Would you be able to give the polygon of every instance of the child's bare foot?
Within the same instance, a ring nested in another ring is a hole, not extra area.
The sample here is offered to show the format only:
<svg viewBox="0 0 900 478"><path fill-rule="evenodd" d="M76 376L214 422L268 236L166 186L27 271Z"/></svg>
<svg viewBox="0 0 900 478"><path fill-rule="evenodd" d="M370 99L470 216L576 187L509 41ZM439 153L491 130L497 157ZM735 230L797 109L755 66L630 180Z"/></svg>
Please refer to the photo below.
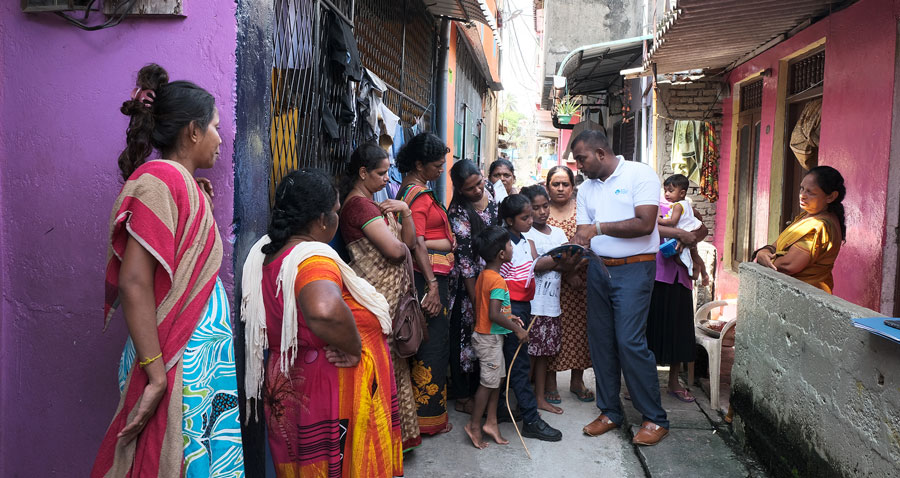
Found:
<svg viewBox="0 0 900 478"><path fill-rule="evenodd" d="M483 440L482 431L477 427L471 427L471 423L467 423L464 427L465 432L469 437L475 447L479 449L483 449L487 447L488 443Z"/></svg>
<svg viewBox="0 0 900 478"><path fill-rule="evenodd" d="M483 432L492 438L493 438L496 443L502 445L506 445L510 442L504 438L501 434L499 428L497 424L490 425L486 423L482 428Z"/></svg>
<svg viewBox="0 0 900 478"><path fill-rule="evenodd" d="M548 411L555 414L562 414L564 410L551 404L544 399L538 399L537 402L538 408L542 410Z"/></svg>

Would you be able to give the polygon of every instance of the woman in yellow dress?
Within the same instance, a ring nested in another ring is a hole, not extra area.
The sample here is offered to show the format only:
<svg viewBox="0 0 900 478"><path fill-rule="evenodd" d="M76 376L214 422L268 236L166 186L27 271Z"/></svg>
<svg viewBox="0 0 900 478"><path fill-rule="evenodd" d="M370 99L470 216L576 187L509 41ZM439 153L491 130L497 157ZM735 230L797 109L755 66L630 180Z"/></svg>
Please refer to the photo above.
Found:
<svg viewBox="0 0 900 478"><path fill-rule="evenodd" d="M835 169L828 166L820 166L811 169L801 181L799 197L802 212L779 236L774 244L765 246L755 252L755 260L760 264L786 274L821 289L831 294L834 286L832 269L846 235L845 216L842 202L846 193L843 176Z"/></svg>

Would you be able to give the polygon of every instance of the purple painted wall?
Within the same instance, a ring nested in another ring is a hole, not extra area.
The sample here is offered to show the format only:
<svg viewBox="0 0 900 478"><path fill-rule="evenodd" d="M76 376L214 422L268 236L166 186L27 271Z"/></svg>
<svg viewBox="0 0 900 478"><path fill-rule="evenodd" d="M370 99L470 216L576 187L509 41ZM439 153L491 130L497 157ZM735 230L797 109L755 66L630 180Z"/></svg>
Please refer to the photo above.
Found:
<svg viewBox="0 0 900 478"><path fill-rule="evenodd" d="M779 60L824 37L826 56L819 164L835 167L843 174L848 192L845 203L848 237L835 264L835 296L874 310L879 309L885 229L887 190L893 106L895 100L894 79L898 0L862 0L846 9L830 16L736 68L728 77L732 85L761 70L771 67L772 73L764 82L761 118L763 135L760 146L756 212L756 247L763 245L767 237L769 191L773 146L773 137L776 109ZM720 196L717 217L726 217L731 164L732 118L732 97L723 100L724 121L721 144L722 160L719 178ZM717 282L718 294L723 297L737 297L738 277L720 262ZM725 247L725 227L717 229L714 242L721 255Z"/></svg>
<svg viewBox="0 0 900 478"><path fill-rule="evenodd" d="M233 163L236 25L234 1L192 0L186 6L187 18L129 19L116 28L98 32L79 31L50 14L21 14L18 1L4 1L0 7L0 242L0 321L0 477L86 476L117 403L116 366L127 331L120 316L105 334L101 332L108 215L121 185L116 160L123 145L127 118L117 111L132 89L136 73L147 62L161 63L174 79L189 79L213 92L221 115L222 155L214 170L204 172L216 186L215 212L227 250L220 276L232 291L231 226L233 210Z"/></svg>

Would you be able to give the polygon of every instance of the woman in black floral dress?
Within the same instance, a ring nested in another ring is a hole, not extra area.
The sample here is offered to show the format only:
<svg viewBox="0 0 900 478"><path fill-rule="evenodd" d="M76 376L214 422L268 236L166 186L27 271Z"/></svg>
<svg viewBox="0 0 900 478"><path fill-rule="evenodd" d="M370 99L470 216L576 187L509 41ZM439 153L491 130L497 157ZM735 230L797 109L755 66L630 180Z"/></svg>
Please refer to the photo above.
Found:
<svg viewBox="0 0 900 478"><path fill-rule="evenodd" d="M451 372L448 396L456 400L456 410L469 413L471 409L470 398L478 386L477 359L471 345L471 336L474 324L474 301L476 277L483 270L484 262L473 249L472 238L487 226L499 224L497 205L493 199L493 191L490 183L486 181L478 167L469 160L460 160L449 170L454 191L448 212L451 228L458 241L454 252L456 260L450 279L450 366Z"/></svg>

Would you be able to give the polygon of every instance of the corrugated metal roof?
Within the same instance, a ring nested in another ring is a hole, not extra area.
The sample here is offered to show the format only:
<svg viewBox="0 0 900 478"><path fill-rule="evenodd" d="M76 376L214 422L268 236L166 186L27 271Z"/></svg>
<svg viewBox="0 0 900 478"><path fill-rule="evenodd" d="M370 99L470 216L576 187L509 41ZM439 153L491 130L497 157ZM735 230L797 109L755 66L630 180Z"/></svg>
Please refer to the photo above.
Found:
<svg viewBox="0 0 900 478"><path fill-rule="evenodd" d="M643 42L652 38L651 36L641 36L582 46L572 51L562 60L556 74L567 77L568 95L578 95L602 92L608 89L612 83L619 79L621 70L639 65L643 52Z"/></svg>
<svg viewBox="0 0 900 478"><path fill-rule="evenodd" d="M483 14L478 0L425 0L426 7L433 15L447 17L455 20L466 21L478 21L487 25L487 21Z"/></svg>
<svg viewBox="0 0 900 478"><path fill-rule="evenodd" d="M485 55L480 36L476 28L472 28L457 24L458 29L466 40L466 43L485 82L489 88L495 91L503 90L499 77L494 76L491 71Z"/></svg>
<svg viewBox="0 0 900 478"><path fill-rule="evenodd" d="M850 2L839 0L678 0L676 5L667 12L657 26L653 42L643 66L646 71L653 62L657 65L657 73L669 73L693 69L730 67L750 53L780 39L784 35L809 20L813 21Z"/></svg>
<svg viewBox="0 0 900 478"><path fill-rule="evenodd" d="M498 30L498 24L494 15L484 0L425 0L425 5L429 12L436 16L449 18L455 20L466 22L471 22L475 21L488 25L491 29L498 47L502 47L502 42Z"/></svg>

